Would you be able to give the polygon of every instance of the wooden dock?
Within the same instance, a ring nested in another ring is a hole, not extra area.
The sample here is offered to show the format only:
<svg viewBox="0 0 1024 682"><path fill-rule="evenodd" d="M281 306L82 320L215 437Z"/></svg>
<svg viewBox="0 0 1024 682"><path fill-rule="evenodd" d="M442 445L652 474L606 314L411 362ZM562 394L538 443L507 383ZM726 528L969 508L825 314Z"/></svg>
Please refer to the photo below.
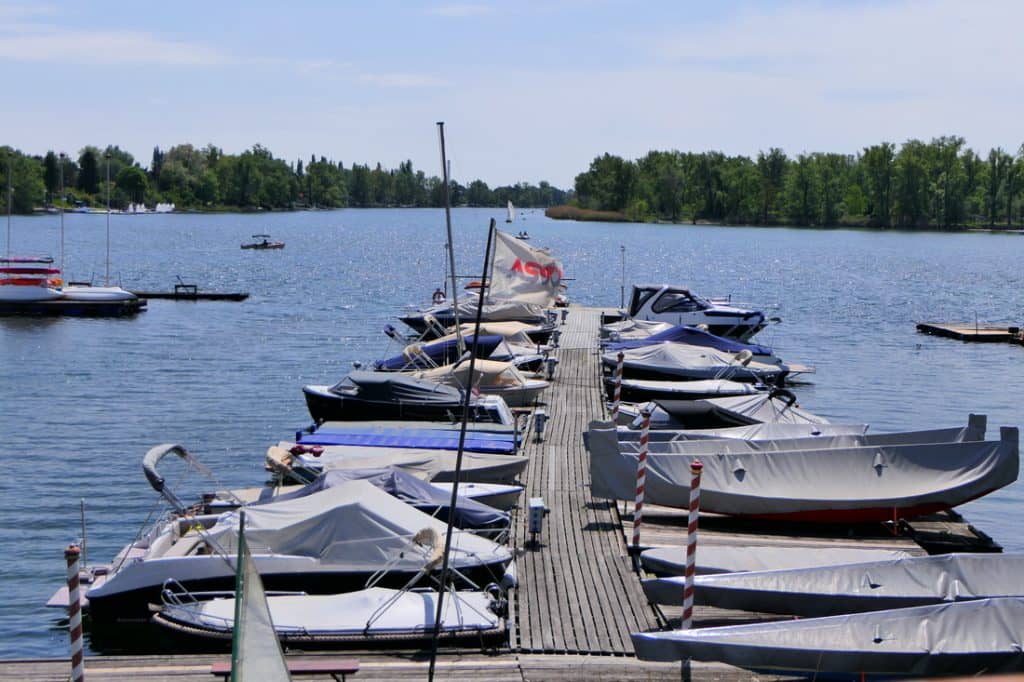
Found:
<svg viewBox="0 0 1024 682"><path fill-rule="evenodd" d="M972 342L999 342L1022 343L1022 337L1020 328L1015 326L1001 326L946 323L917 323L916 330L921 333Z"/></svg>
<svg viewBox="0 0 1024 682"><path fill-rule="evenodd" d="M549 416L540 441L532 430L526 435L523 452L530 460L522 479L527 491L514 517L513 535L519 587L510 594L509 642L493 651L447 649L438 657L437 680L619 680L775 680L779 678L717 664L694 663L684 670L679 664L642 662L635 659L629 633L668 627L678 623L679 607L660 608L647 604L627 542L631 535L631 504L610 502L591 497L588 455L581 437L590 420L607 417L602 395L597 338L601 310L573 307L563 327L554 382L540 407ZM710 515L701 516L700 542L784 546L811 552L826 545L896 549L919 555L926 553L921 539L982 551L999 551L998 545L954 513L905 523L842 528L745 521ZM170 656L89 657L86 662L87 678L94 680L212 680L210 665L226 656L187 654ZM362 669L350 679L426 679L428 660L423 652L376 651L345 651L345 657L359 658ZM682 546L686 533L685 511L646 505L642 538L644 546ZM0 660L0 682L19 680L66 680L69 669L67 660ZM694 613L695 627L779 618L779 616L697 607ZM535 545L528 531L528 500L540 496L549 510ZM301 657L321 655L295 652L287 655Z"/></svg>

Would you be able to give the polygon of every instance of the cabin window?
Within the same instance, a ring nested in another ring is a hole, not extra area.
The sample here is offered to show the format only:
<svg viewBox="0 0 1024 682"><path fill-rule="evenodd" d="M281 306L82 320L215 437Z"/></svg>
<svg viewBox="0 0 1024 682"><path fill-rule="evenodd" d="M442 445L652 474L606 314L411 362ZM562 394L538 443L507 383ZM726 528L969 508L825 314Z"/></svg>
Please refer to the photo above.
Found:
<svg viewBox="0 0 1024 682"><path fill-rule="evenodd" d="M659 290L655 288L644 288L634 287L630 305L629 314L632 316L636 315L647 301Z"/></svg>
<svg viewBox="0 0 1024 682"><path fill-rule="evenodd" d="M677 313L694 312L703 310L707 307L701 300L692 296L689 292L683 291L667 291L654 302L651 309L655 313Z"/></svg>

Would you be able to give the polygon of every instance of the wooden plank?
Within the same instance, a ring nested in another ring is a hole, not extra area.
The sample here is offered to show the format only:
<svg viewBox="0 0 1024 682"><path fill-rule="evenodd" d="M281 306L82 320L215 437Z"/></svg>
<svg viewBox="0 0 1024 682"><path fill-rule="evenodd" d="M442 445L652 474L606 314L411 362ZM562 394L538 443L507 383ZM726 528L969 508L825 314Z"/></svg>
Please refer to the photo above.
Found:
<svg viewBox="0 0 1024 682"><path fill-rule="evenodd" d="M984 342L1010 342L1021 343L1022 339L1021 331L1019 326L1006 326L978 325L951 323L918 323L916 326L917 332L965 341Z"/></svg>

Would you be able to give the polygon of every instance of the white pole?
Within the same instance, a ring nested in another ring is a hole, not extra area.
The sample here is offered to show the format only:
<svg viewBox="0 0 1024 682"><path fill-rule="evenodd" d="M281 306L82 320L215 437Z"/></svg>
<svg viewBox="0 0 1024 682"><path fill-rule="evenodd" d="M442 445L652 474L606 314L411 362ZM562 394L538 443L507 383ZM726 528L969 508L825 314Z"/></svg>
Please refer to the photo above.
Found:
<svg viewBox="0 0 1024 682"><path fill-rule="evenodd" d="M64 198L65 194L64 189L64 168L66 156L64 152L60 152L59 156L60 164L60 188L61 202L59 210L60 216L60 265L62 284L66 284L62 281L66 278L64 271Z"/></svg>
<svg viewBox="0 0 1024 682"><path fill-rule="evenodd" d="M647 408L642 411L643 424L640 439L640 450L638 455L637 466L636 494L633 515L633 530L632 545L635 551L639 549L640 541L640 528L642 520L642 510L645 492L646 462L648 454L648 447L651 413Z"/></svg>
<svg viewBox="0 0 1024 682"><path fill-rule="evenodd" d="M690 465L691 479L688 519L688 529L682 617L681 622L681 629L685 630L690 628L692 624L694 594L694 583L699 514L699 503L701 475L703 464L698 460L694 460Z"/></svg>

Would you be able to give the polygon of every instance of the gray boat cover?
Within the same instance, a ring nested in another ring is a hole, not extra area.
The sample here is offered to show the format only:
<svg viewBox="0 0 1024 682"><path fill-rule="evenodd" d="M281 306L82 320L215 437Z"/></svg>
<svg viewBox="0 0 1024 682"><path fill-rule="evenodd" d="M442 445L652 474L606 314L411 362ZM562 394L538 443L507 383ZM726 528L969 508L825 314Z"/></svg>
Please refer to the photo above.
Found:
<svg viewBox="0 0 1024 682"><path fill-rule="evenodd" d="M601 339L606 339L616 335L621 339L641 339L670 329L676 325L666 322L662 322L642 320L628 318L618 322L610 323L602 326L599 331Z"/></svg>
<svg viewBox="0 0 1024 682"><path fill-rule="evenodd" d="M324 446L322 454L318 457L310 455L291 456L288 452L295 443L282 442L268 450L268 459L283 459L290 462L294 469L318 475L322 471L336 469L354 469L396 467L429 481L446 482L454 480L457 452L449 450L427 450L407 448L364 447L348 446ZM462 466L462 480L475 482L512 483L526 467L528 459L522 456L464 452Z"/></svg>
<svg viewBox="0 0 1024 682"><path fill-rule="evenodd" d="M376 587L349 593L330 595L283 595L266 597L274 629L284 640L356 637L371 639L376 636L431 636L436 612L436 591L411 590L404 591ZM486 593L461 591L445 594L442 633L467 634L494 630L501 625L501 620L489 607L491 599ZM164 605L160 611L166 618L214 633L231 635L234 622L235 598L218 598L211 600Z"/></svg>
<svg viewBox="0 0 1024 682"><path fill-rule="evenodd" d="M508 301L490 302L485 303L482 312L482 319L488 322L517 321L531 321L538 324L546 322L547 318L544 308L540 305L509 300ZM458 319L463 320L473 320L477 316L478 300L476 296L460 300L458 307ZM454 316L454 305L450 303L446 303L426 309L422 314L430 314L436 317L446 318Z"/></svg>
<svg viewBox="0 0 1024 682"><path fill-rule="evenodd" d="M435 403L439 404L458 403L463 399L460 389L439 382L400 373L380 372L353 370L339 382L330 388L331 392L346 395L357 395L360 399L373 402L414 402L424 404Z"/></svg>
<svg viewBox="0 0 1024 682"><path fill-rule="evenodd" d="M729 378L734 380L771 382L790 371L785 364L770 364L752 360L745 366L736 362L736 354L720 351L713 348L667 342L623 350L625 372L632 369L658 373L667 377L698 379ZM619 351L602 353L602 361L606 366L615 368Z"/></svg>
<svg viewBox="0 0 1024 682"><path fill-rule="evenodd" d="M799 450L946 443L984 440L987 418L983 415L971 415L967 427L873 434L822 435L814 437L753 440L730 439L676 440L651 439L648 445L649 452L674 453L696 455L709 453L726 454L749 454ZM620 449L624 452L635 452L639 450L639 440L624 440L620 438Z"/></svg>
<svg viewBox="0 0 1024 682"><path fill-rule="evenodd" d="M343 566L355 571L376 571L390 565L397 570L416 571L430 561L439 541L443 547L446 524L400 501L364 480L354 480L306 496L264 505L246 507L246 541L253 554L275 554L305 556L336 566ZM456 567L511 560L512 556L507 548L463 530L453 530L451 560ZM222 514L208 533L209 539L227 552L237 552L239 510ZM434 540L430 546L414 543L412 538L425 533Z"/></svg>
<svg viewBox="0 0 1024 682"><path fill-rule="evenodd" d="M431 515L440 510L442 518L447 518L451 500L451 493L402 470L391 468L370 469L333 470L327 471L311 483L295 491L283 494L259 504L275 503L307 496L353 480L365 480L392 496ZM454 525L460 528L508 527L509 515L484 504L460 495L457 501L455 514L451 517Z"/></svg>
<svg viewBox="0 0 1024 682"><path fill-rule="evenodd" d="M715 661L754 670L809 671L819 673L855 673L900 674L921 677L1024 671L1024 599L1003 598L820 618L664 632L634 633L631 637L639 659L654 661Z"/></svg>
<svg viewBox="0 0 1024 682"><path fill-rule="evenodd" d="M723 608L814 617L995 597L1024 597L1024 554L949 554L843 564L717 575L700 576L695 583L695 603ZM682 604L683 578L674 577L644 581L645 594L656 604ZM806 550L812 558L817 550Z"/></svg>
<svg viewBox="0 0 1024 682"><path fill-rule="evenodd" d="M802 409L790 397L776 391L769 391L740 396L725 396L694 401L682 400L658 400L654 401L658 408L669 416L668 422L659 427L686 428L687 418L696 406L707 406L714 409L720 415L732 415L738 426L754 423L784 423L825 424L829 423L827 419ZM672 427L673 422L681 425Z"/></svg>
<svg viewBox="0 0 1024 682"><path fill-rule="evenodd" d="M658 440L691 440L720 439L763 440L786 438L818 437L849 434L862 435L868 431L869 426L865 424L810 424L764 423L746 426L714 429L686 430L660 429L651 431L648 438L652 442ZM633 428L619 428L619 440L630 440L639 439L641 430Z"/></svg>
<svg viewBox="0 0 1024 682"><path fill-rule="evenodd" d="M826 522L852 522L884 520L950 508L1012 483L1018 476L1018 429L1003 426L1000 441L803 450L767 453L699 455L703 466L700 503L702 511L733 515ZM587 440L594 497L634 500L637 455L620 451L616 427L610 421L590 423ZM646 503L686 508L689 504L690 463L697 457L683 454L651 452L647 457Z"/></svg>
<svg viewBox="0 0 1024 682"><path fill-rule="evenodd" d="M723 396L750 395L765 391L764 387L747 382L740 382L724 379L718 379L666 381L635 379L624 379L620 382L623 388L653 392L678 394L683 399L688 395L708 395L715 394Z"/></svg>
<svg viewBox="0 0 1024 682"><path fill-rule="evenodd" d="M912 556L904 551L875 548L835 547L819 546L811 547L765 545L731 545L699 543L696 554L696 573L701 575L822 566L868 561L900 559ZM645 569L659 576L684 576L686 565L686 547L675 547L659 547L646 550L641 553L640 560Z"/></svg>

